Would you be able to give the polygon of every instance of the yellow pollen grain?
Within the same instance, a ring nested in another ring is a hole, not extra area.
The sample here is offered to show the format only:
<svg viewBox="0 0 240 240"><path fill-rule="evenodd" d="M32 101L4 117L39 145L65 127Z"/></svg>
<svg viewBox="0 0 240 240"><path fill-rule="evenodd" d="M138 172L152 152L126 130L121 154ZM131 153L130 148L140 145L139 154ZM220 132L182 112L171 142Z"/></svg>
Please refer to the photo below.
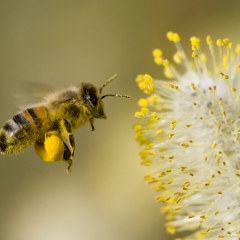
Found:
<svg viewBox="0 0 240 240"><path fill-rule="evenodd" d="M190 218L194 218L196 216L193 214L191 214L187 217Z"/></svg>
<svg viewBox="0 0 240 240"><path fill-rule="evenodd" d="M193 125L191 124L186 124L186 127L191 127Z"/></svg>
<svg viewBox="0 0 240 240"><path fill-rule="evenodd" d="M236 88L232 87L231 90L232 92L236 92L238 90Z"/></svg>

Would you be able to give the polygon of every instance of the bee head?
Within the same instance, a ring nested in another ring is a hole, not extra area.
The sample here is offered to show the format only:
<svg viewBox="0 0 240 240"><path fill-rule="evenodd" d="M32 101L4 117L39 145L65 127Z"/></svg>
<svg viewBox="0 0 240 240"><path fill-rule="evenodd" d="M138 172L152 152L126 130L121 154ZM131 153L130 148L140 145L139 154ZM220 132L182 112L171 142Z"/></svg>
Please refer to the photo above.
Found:
<svg viewBox="0 0 240 240"><path fill-rule="evenodd" d="M93 118L101 118L106 119L106 116L104 112L104 108L102 100L98 88L91 83L89 82L84 82L83 84L82 82L81 96L82 94L85 104L85 105L90 112Z"/></svg>
<svg viewBox="0 0 240 240"><path fill-rule="evenodd" d="M88 109L91 113L93 118L101 118L106 119L106 115L104 112L104 107L102 99L109 96L118 97L125 97L129 98L129 96L120 94L108 94L101 96L102 90L103 88L117 77L116 73L115 75L108 80L102 85L99 89L95 87L92 83L88 82L82 83L82 93L81 93L85 101L85 104Z"/></svg>

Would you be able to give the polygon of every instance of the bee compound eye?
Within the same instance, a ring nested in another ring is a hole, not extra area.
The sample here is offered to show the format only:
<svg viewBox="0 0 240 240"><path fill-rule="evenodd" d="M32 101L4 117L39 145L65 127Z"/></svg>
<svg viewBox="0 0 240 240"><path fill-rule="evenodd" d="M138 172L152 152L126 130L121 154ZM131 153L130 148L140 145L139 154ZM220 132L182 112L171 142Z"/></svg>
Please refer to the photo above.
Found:
<svg viewBox="0 0 240 240"><path fill-rule="evenodd" d="M97 106L98 100L95 94L90 92L89 95L89 99L92 105L95 107Z"/></svg>

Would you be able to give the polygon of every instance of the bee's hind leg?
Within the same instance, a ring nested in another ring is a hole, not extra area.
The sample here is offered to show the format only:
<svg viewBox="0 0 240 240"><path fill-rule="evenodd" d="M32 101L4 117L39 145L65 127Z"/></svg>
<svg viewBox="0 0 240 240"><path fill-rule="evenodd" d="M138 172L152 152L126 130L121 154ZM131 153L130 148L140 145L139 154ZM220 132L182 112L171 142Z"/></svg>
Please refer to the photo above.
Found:
<svg viewBox="0 0 240 240"><path fill-rule="evenodd" d="M67 173L71 173L72 172L71 168L73 163L73 156L72 156L70 151L66 143L64 143L64 147L63 160L68 163L68 168L66 170Z"/></svg>

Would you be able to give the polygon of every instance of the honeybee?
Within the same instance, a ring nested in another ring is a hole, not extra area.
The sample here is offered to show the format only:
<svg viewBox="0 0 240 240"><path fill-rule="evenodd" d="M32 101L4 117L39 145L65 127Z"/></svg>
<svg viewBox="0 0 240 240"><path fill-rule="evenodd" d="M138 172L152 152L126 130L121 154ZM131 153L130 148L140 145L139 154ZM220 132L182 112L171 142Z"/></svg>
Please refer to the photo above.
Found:
<svg viewBox="0 0 240 240"><path fill-rule="evenodd" d="M61 89L51 93L44 98L43 101L33 107L28 108L14 115L13 118L8 120L0 130L0 152L2 155L13 154L17 154L21 152L27 147L34 144L36 154L46 162L53 162L61 160L68 163L67 172L71 172L71 168L74 157L75 149L75 143L73 131L81 127L89 122L91 126L91 130L94 131L94 118L106 119L106 115L104 111L104 107L102 99L109 96L118 97L130 97L126 95L116 94L111 94L101 95L104 87L117 77L114 75L99 88L89 82L84 82L79 86L72 86Z"/></svg>

